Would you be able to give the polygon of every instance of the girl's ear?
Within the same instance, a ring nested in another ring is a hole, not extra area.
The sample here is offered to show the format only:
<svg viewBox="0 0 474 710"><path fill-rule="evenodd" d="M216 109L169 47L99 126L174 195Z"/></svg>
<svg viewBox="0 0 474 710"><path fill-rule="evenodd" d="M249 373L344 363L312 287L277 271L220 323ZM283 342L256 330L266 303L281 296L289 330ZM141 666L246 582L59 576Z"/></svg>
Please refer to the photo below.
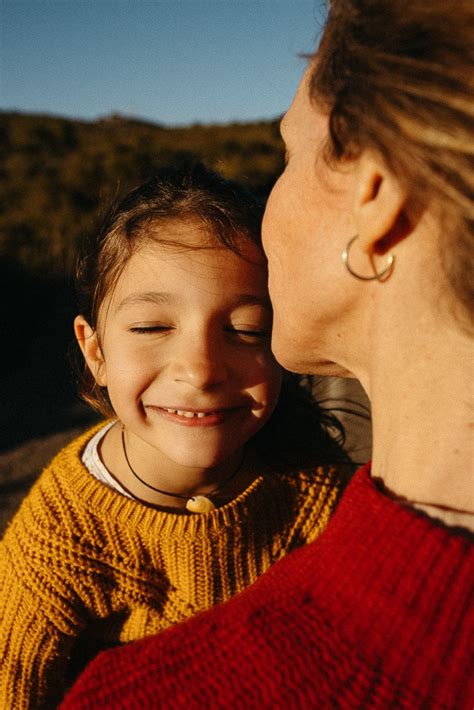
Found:
<svg viewBox="0 0 474 710"><path fill-rule="evenodd" d="M413 228L407 214L407 198L396 179L385 165L382 160L369 151L365 151L360 158L357 170L358 185L353 209L357 226L358 242L358 247L371 257L378 255L384 255L392 250L394 246L410 234Z"/></svg>
<svg viewBox="0 0 474 710"><path fill-rule="evenodd" d="M77 341L87 364L94 378L99 386L106 387L106 371L105 362L98 339L97 331L94 331L82 315L78 315L74 321L74 330Z"/></svg>

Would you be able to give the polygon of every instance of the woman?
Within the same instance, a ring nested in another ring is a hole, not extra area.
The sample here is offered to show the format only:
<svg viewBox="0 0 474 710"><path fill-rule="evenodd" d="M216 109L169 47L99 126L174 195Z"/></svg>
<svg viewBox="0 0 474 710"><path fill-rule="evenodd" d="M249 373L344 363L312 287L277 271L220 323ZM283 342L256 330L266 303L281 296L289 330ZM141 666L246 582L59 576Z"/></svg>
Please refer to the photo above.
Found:
<svg viewBox="0 0 474 710"><path fill-rule="evenodd" d="M227 604L164 634L103 655L91 665L66 701L65 707L180 707L194 702L196 707L469 708L474 697L469 640L473 621L472 592L473 572L472 427L472 270L473 186L472 181L474 4L461 0L449 9L442 0L333 0L321 44L281 125L289 163L269 198L262 237L269 260L271 294L275 310L273 345L279 361L292 370L325 374L351 373L361 379L372 401L374 436L373 463L356 474L329 526L319 540L278 563L251 588Z"/></svg>

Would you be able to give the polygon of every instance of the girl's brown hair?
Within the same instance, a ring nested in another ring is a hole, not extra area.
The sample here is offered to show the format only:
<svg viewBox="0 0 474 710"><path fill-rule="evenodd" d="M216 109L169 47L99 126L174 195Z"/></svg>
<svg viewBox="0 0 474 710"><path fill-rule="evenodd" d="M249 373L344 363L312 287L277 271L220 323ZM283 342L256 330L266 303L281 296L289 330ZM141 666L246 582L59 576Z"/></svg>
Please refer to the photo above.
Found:
<svg viewBox="0 0 474 710"><path fill-rule="evenodd" d="M440 242L442 264L452 291L461 307L461 312L472 324L474 296L474 254L473 249L474 197L474 3L470 0L459 0L451 5L444 0L330 0L328 20L313 65L310 87L311 99L330 110L330 134L329 157L335 160L357 157L367 147L380 155L413 199L413 204L430 204L437 208L444 235Z"/></svg>

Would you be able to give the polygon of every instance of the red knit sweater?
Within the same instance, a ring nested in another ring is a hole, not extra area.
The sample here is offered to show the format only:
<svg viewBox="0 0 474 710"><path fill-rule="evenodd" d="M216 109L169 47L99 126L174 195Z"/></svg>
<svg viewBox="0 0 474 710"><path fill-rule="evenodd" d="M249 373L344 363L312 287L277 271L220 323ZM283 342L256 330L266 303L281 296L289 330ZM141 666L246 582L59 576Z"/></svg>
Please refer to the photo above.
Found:
<svg viewBox="0 0 474 710"><path fill-rule="evenodd" d="M65 700L62 709L222 708L226 710L240 708L316 708L321 709L350 708L471 709L474 705L474 676L470 658L472 653L474 552L469 535L449 529L390 500L376 488L367 465L355 475L325 533L315 542L284 558L247 590L229 602L154 637L100 654L88 667Z"/></svg>

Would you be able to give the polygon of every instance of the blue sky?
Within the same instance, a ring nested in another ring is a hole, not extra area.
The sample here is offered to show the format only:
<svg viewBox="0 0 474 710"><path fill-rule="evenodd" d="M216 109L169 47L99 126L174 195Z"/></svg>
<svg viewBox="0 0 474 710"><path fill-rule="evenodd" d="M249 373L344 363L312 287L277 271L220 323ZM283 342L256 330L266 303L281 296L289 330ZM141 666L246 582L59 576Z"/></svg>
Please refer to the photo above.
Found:
<svg viewBox="0 0 474 710"><path fill-rule="evenodd" d="M290 102L304 67L298 53L312 51L324 17L323 0L0 0L0 107L4 110L44 113L90 119L116 112L168 125L188 125L194 123L220 123L274 118L284 112Z"/></svg>

